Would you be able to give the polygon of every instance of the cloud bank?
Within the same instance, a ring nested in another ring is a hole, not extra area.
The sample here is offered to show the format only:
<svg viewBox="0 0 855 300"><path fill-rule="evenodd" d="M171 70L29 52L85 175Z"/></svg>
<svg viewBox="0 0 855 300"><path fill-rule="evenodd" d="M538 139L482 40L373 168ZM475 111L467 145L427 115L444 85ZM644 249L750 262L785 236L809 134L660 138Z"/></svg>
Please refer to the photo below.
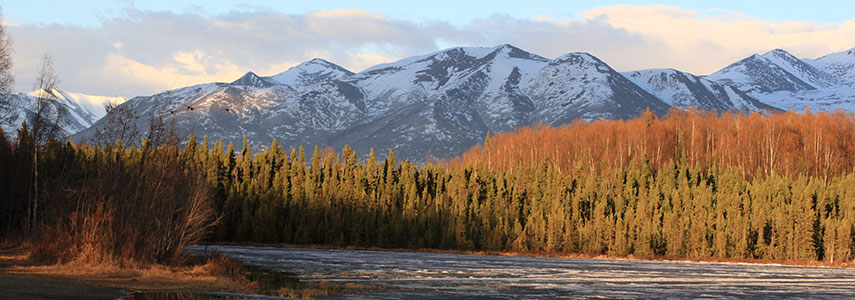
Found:
<svg viewBox="0 0 855 300"><path fill-rule="evenodd" d="M296 15L264 10L231 13L207 17L195 14L126 10L121 17L105 20L99 27L81 27L54 25L20 25L7 27L14 42L15 73L19 91L30 90L38 59L46 52L53 54L61 89L104 96L126 96L147 95L167 89L214 81L232 81L249 70L264 75L273 75L314 57L324 58L356 72L376 64L427 53L449 46L490 46L509 43L543 56L553 58L569 52L584 51L599 57L620 71L667 67L700 74L707 74L748 55L782 47L801 57L814 57L855 47L855 19L839 23L771 22L728 11L698 11L669 6L638 6L623 5L598 8L578 13L579 17L568 19L545 17L521 19L499 14L458 26L442 21L416 22L357 9L342 9L312 12Z"/></svg>

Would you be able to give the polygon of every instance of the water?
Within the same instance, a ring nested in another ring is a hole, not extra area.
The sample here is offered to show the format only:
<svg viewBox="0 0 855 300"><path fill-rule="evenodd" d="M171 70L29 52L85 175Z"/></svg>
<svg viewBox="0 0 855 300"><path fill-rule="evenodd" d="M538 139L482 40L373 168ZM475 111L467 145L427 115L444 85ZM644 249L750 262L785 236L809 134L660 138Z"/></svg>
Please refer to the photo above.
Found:
<svg viewBox="0 0 855 300"><path fill-rule="evenodd" d="M327 283L375 287L358 293L316 298L446 299L453 298L469 299L520 298L530 299L583 298L631 299L644 298L795 298L818 299L855 298L855 269L839 268L749 264L555 258L368 251L272 248L228 246L194 246L191 251L198 254L215 251L227 254L250 265L297 275L300 281L306 283Z"/></svg>

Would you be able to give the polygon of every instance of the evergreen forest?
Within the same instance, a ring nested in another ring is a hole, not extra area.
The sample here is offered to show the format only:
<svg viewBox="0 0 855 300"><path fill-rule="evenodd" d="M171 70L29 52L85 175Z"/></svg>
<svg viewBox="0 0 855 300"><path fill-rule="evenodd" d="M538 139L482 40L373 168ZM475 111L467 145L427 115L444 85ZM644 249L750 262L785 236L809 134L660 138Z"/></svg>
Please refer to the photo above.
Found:
<svg viewBox="0 0 855 300"><path fill-rule="evenodd" d="M39 147L40 159L32 160L33 138L24 125L13 142L0 137L0 235L43 235L55 240L54 253L95 246L114 254L167 262L179 259L188 234L197 237L189 242L275 243L390 248L475 250L651 256L841 262L855 260L855 116L843 113L721 114L675 110L660 118L649 112L630 120L577 122L561 127L536 125L486 137L485 142L457 158L420 165L395 156L393 150L379 158L373 153L356 153L348 147L334 150L273 143L264 149L252 149L247 145L226 144L208 137L190 137L183 142L156 143L144 139L140 146L125 146L125 141L99 147L52 140Z"/></svg>

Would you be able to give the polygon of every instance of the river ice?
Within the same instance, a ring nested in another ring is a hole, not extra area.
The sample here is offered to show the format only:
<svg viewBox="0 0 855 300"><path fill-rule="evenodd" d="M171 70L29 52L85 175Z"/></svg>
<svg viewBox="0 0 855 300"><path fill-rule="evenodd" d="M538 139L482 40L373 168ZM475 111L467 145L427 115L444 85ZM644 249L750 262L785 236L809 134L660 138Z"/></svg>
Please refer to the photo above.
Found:
<svg viewBox="0 0 855 300"><path fill-rule="evenodd" d="M231 246L194 246L191 250L196 253L215 251L227 254L250 265L297 274L301 281L366 284L381 287L378 291L370 294L346 295L329 298L384 299L438 299L461 298L468 299L523 298L527 299L586 298L628 299L647 298L789 298L819 299L855 298L855 269L847 268L813 267L755 264L713 263L596 259L580 259L398 252L247 247Z"/></svg>

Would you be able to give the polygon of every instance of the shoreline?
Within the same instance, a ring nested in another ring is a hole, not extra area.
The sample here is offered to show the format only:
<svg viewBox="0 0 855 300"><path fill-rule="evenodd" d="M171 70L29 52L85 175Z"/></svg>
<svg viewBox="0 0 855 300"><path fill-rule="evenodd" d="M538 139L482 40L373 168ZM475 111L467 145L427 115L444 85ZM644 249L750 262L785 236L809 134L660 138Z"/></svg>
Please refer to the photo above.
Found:
<svg viewBox="0 0 855 300"><path fill-rule="evenodd" d="M129 299L137 292L197 292L201 291L222 292L253 293L251 285L211 274L201 266L168 267L161 265L133 266L121 266L101 264L71 263L41 264L28 259L28 250L23 246L6 244L0 247L0 299L54 299L58 298L77 299Z"/></svg>
<svg viewBox="0 0 855 300"><path fill-rule="evenodd" d="M0 298L29 299L53 299L61 296L79 299L131 299L135 293L159 293L232 292L246 294L262 295L256 286L238 285L233 282L223 282L221 278L204 273L194 268L180 267L167 267L156 265L144 267L125 266L111 267L70 264L41 265L28 260L26 249L19 246L11 247L0 247ZM637 256L595 255L580 253L573 254L541 252L485 251L434 249L397 249L373 247L340 247L324 245L308 245L257 243L220 243L216 244L201 244L197 246L225 246L365 251L450 254L560 258L569 259L589 259L703 263L773 265L811 267L850 268L855 267L855 263L832 263L817 261L798 261L750 259L680 258L660 256ZM331 292L349 290L347 286L320 286L310 286L304 290L296 289L282 289L278 292L290 292L286 296L302 296L321 295Z"/></svg>
<svg viewBox="0 0 855 300"><path fill-rule="evenodd" d="M628 260L678 262L710 263L745 264L795 266L810 267L855 268L855 262L837 262L813 261L756 259L710 258L693 258L662 256L639 256L631 254L624 256L604 254L570 253L543 252L533 251L524 252L508 251L474 250L434 249L425 248L421 249L398 248L362 247L351 246L309 245L266 243L212 243L208 244L201 244L197 246L235 246L281 248L300 249L345 250L389 252L420 253L477 255L534 257L580 259Z"/></svg>

